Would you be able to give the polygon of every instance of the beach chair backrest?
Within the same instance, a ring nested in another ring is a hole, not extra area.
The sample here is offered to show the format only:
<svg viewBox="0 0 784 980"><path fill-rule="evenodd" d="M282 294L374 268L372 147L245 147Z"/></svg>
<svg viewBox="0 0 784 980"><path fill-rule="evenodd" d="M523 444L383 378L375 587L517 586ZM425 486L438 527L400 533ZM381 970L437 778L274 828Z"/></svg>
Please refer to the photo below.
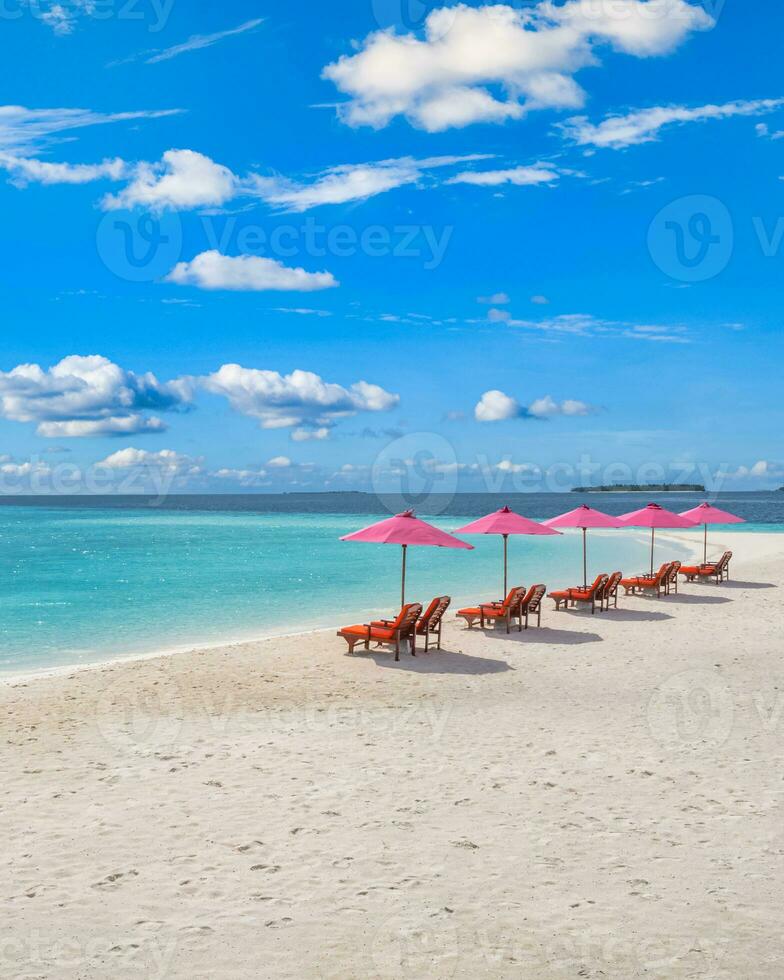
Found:
<svg viewBox="0 0 784 980"><path fill-rule="evenodd" d="M405 605L392 625L391 629L401 631L401 635L411 631L422 613L422 608L421 604L414 603Z"/></svg>
<svg viewBox="0 0 784 980"><path fill-rule="evenodd" d="M514 587L509 592L503 603L503 608L506 610L516 610L524 597L526 592L525 587Z"/></svg>
<svg viewBox="0 0 784 980"><path fill-rule="evenodd" d="M587 590L589 595L593 597L600 595L609 577L605 574L599 574L592 585Z"/></svg>
<svg viewBox="0 0 784 980"><path fill-rule="evenodd" d="M523 609L525 609L530 613L537 612L542 600L546 593L547 589L545 585L538 584L531 587L528 592L523 601Z"/></svg>
<svg viewBox="0 0 784 980"><path fill-rule="evenodd" d="M672 563L669 562L662 565L658 573L654 577L656 582L660 583L666 580L669 575L670 569Z"/></svg>
<svg viewBox="0 0 784 980"><path fill-rule="evenodd" d="M451 603L451 597L445 596L441 596L433 599L422 618L428 628L433 628L437 627Z"/></svg>
<svg viewBox="0 0 784 980"><path fill-rule="evenodd" d="M671 563L670 568L668 574L668 580L671 584L677 582L677 576L683 564L679 561L675 561Z"/></svg>
<svg viewBox="0 0 784 980"><path fill-rule="evenodd" d="M612 598L616 593L624 574L620 571L616 571L611 574L605 586L603 596L606 599Z"/></svg>
<svg viewBox="0 0 784 980"><path fill-rule="evenodd" d="M723 572L727 567L733 555L732 551L726 551L720 560L717 566L717 570Z"/></svg>

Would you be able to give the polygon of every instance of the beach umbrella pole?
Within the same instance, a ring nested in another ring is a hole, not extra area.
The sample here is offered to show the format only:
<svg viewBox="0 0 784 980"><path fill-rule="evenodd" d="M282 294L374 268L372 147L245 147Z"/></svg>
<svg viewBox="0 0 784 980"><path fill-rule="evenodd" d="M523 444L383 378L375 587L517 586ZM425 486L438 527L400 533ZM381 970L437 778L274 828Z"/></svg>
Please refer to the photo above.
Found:
<svg viewBox="0 0 784 980"><path fill-rule="evenodd" d="M706 522L704 525L704 563L707 564L707 538L708 526Z"/></svg>
<svg viewBox="0 0 784 980"><path fill-rule="evenodd" d="M504 572L503 599L506 598L508 587L508 541L509 535L504 533L503 537L504 545Z"/></svg>
<svg viewBox="0 0 784 980"><path fill-rule="evenodd" d="M651 528L652 533L651 540L651 570L650 568L651 577L653 577L654 571L654 556L655 534L655 528Z"/></svg>
<svg viewBox="0 0 784 980"><path fill-rule="evenodd" d="M584 581L584 588L588 589L587 588L587 529L582 527L583 537L583 549Z"/></svg>
<svg viewBox="0 0 784 980"><path fill-rule="evenodd" d="M406 582L407 551L408 546L404 544L402 547L402 575L401 598L401 609L405 604Z"/></svg>

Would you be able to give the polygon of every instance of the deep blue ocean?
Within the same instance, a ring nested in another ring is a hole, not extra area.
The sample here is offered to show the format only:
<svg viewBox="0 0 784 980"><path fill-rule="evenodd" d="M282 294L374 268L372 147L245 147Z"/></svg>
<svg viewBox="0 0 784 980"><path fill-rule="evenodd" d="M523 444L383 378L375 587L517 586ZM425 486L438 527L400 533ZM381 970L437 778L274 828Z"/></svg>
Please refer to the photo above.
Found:
<svg viewBox="0 0 784 980"><path fill-rule="evenodd" d="M399 603L400 548L339 542L340 536L390 514L375 496L352 493L274 495L181 495L164 499L106 497L0 498L0 672L19 673L137 654L365 620L370 615L394 613ZM496 598L502 590L501 545L497 538L472 536L475 552L412 548L409 559L408 598L426 602L435 594L451 594L456 603L481 598ZM461 494L451 498L429 497L417 513L449 531L504 504L540 521L585 503L617 515L643 506L652 494L564 494ZM583 575L580 534L510 540L510 585L544 582L550 587L575 585ZM649 565L649 551L644 532L614 531L590 536L589 573L619 569L635 574ZM749 520L742 531L784 531L784 492L714 494L712 502ZM672 493L653 496L671 510L684 511L705 499L705 495ZM674 547L663 543L657 559L668 558ZM720 539L721 527L710 533Z"/></svg>

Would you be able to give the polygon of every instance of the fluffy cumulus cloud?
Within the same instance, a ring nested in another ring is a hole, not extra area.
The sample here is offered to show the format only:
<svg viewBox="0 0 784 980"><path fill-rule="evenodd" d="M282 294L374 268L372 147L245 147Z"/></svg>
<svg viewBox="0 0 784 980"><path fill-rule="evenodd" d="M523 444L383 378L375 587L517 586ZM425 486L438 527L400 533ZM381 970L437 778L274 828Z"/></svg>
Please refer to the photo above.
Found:
<svg viewBox="0 0 784 980"><path fill-rule="evenodd" d="M569 399L559 403L550 396L543 396L526 407L514 398L499 390L491 390L484 393L475 408L474 414L477 421L484 422L495 422L518 418L541 419L548 419L560 416L588 416L597 410L583 401Z"/></svg>
<svg viewBox="0 0 784 980"><path fill-rule="evenodd" d="M262 428L324 429L330 427L342 418L350 417L360 412L378 412L391 410L399 404L399 397L374 384L359 381L347 387L325 381L314 373L297 370L286 376L270 370L248 369L236 364L226 364L214 373L201 379L199 383L209 392L225 397L236 411L258 420Z"/></svg>
<svg viewBox="0 0 784 980"><path fill-rule="evenodd" d="M190 401L192 393L189 383L183 379L162 383L152 373L138 374L124 369L104 357L71 355L47 370L36 364L22 364L7 372L0 372L0 416L16 421L37 423L37 433L48 438L131 434L163 430L166 426L158 417L145 415L145 411L171 411L184 409Z"/></svg>
<svg viewBox="0 0 784 980"><path fill-rule="evenodd" d="M474 414L476 419L481 422L492 422L518 418L525 414L523 407L513 398L498 390L491 390L484 393L475 408Z"/></svg>
<svg viewBox="0 0 784 980"><path fill-rule="evenodd" d="M101 206L107 210L141 207L157 211L167 209L179 210L223 205L238 194L238 181L232 171L200 153L187 149L171 149L164 153L161 162L157 164L141 163L136 166L134 179L118 194L105 196Z"/></svg>
<svg viewBox="0 0 784 980"><path fill-rule="evenodd" d="M191 285L206 290L259 291L285 291L310 292L337 287L339 283L329 271L309 272L301 268L286 267L281 261L263 257L245 255L233 257L224 255L215 249L198 254L193 260L178 263L168 275L165 281L179 285Z"/></svg>
<svg viewBox="0 0 784 980"><path fill-rule="evenodd" d="M358 51L325 67L324 76L349 98L338 109L341 118L351 126L386 127L396 116L404 116L416 127L435 132L479 122L500 123L538 109L580 108L586 95L573 76L583 68L599 64L598 49L602 44L637 58L664 55L676 49L692 32L711 28L715 23L702 7L679 0L619 0L607 4L586 0L573 0L561 5L545 0L530 8L496 4L473 7L463 4L433 10L426 19L422 37L412 33L400 35L386 30L371 33L358 47Z"/></svg>
<svg viewBox="0 0 784 980"><path fill-rule="evenodd" d="M681 105L657 106L618 115L610 115L597 124L593 124L585 117L573 117L558 127L568 139L580 146L600 148L621 149L634 145L655 141L663 128L678 124L699 123L741 116L757 116L772 112L784 106L784 99L762 99L758 100L740 100L718 105L710 104L692 108Z"/></svg>
<svg viewBox="0 0 784 980"><path fill-rule="evenodd" d="M127 470L141 468L154 469L184 476L195 476L202 472L201 462L189 456L169 449L160 450L156 452L127 447L112 454L96 465L112 470Z"/></svg>

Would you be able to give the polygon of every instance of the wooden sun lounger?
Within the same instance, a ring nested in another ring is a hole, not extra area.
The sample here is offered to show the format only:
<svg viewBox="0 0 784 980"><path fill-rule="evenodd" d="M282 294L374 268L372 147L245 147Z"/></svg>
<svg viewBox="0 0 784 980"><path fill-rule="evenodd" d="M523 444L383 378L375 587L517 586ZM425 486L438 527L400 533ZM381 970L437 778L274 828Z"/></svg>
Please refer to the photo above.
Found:
<svg viewBox="0 0 784 980"><path fill-rule="evenodd" d="M451 598L447 596L434 598L427 609L418 621L416 628L417 635L425 637L425 653L430 649L431 636L436 638L436 649L441 649L441 642L443 622L443 618L451 602Z"/></svg>
<svg viewBox="0 0 784 980"><path fill-rule="evenodd" d="M579 603L590 603L592 615L595 614L597 601L601 601L600 596L607 583L609 576L602 574L597 577L592 585L587 588L578 587L551 592L548 597L554 599L557 612L563 604L565 610L570 604L575 605Z"/></svg>
<svg viewBox="0 0 784 980"><path fill-rule="evenodd" d="M623 578L623 572L617 571L610 575L600 597L600 611L609 611L611 600L613 603L613 607L617 609L618 603L618 589Z"/></svg>
<svg viewBox="0 0 784 980"><path fill-rule="evenodd" d="M731 551L726 551L718 561L696 566L682 566L679 570L679 574L683 575L689 582L712 578L718 583L729 579L729 563L733 554Z"/></svg>
<svg viewBox="0 0 784 980"><path fill-rule="evenodd" d="M541 627L542 601L546 594L546 586L542 584L538 584L531 587L523 599L520 605L520 614L525 622L525 629L529 629L529 617L537 615L537 627Z"/></svg>
<svg viewBox="0 0 784 980"><path fill-rule="evenodd" d="M380 645L395 646L395 660L399 662L401 646L405 642L409 643L412 656L416 656L416 626L422 611L422 605L414 603L405 605L395 620L344 627L336 633L347 641L349 654L353 654L355 646L362 642L366 651L372 641Z"/></svg>
<svg viewBox="0 0 784 980"><path fill-rule="evenodd" d="M627 595L634 594L645 591L655 591L658 598L667 593L667 582L672 562L669 562L662 565L657 573L653 576L644 574L626 579L622 579L621 584L624 588Z"/></svg>
<svg viewBox="0 0 784 980"><path fill-rule="evenodd" d="M506 599L465 608L458 611L457 616L464 619L470 629L479 620L481 629L484 629L488 620L492 621L501 620L505 621L507 634L511 631L511 622L515 615L518 619L518 629L522 631L522 618L520 607L526 595L525 587L514 587L509 592Z"/></svg>

